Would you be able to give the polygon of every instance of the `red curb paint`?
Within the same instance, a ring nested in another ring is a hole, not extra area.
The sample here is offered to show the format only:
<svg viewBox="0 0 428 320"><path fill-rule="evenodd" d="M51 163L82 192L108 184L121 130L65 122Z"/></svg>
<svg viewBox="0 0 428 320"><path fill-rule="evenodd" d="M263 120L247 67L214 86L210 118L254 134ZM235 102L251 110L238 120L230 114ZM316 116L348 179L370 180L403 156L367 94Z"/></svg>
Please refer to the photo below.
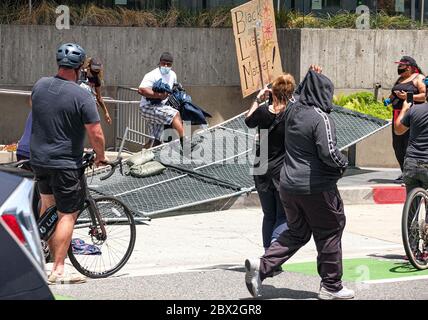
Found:
<svg viewBox="0 0 428 320"><path fill-rule="evenodd" d="M397 204L404 203L406 199L406 192L405 187L399 186L381 186L379 187L372 187L373 191L373 199L376 204Z"/></svg>

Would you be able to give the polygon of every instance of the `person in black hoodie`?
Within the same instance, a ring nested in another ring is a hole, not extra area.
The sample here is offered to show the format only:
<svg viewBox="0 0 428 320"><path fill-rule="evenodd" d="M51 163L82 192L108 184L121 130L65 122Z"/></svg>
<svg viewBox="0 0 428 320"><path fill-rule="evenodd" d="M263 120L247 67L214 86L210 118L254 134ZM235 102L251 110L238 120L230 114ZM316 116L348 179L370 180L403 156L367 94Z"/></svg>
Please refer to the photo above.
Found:
<svg viewBox="0 0 428 320"><path fill-rule="evenodd" d="M318 297L322 299L350 299L354 298L354 292L342 286L342 256L341 239L345 224L345 219L343 203L336 185L338 181L342 176L348 164L346 157L339 151L336 145L335 123L329 114L332 110L333 84L327 77L320 73L320 67L312 67L307 74L297 90L298 97L296 102L288 106L285 111L285 156L280 178L280 197L285 209L289 229L283 232L276 241L272 243L263 256L259 259L249 259L245 261L246 274L245 279L248 290L255 297L260 296L262 281L273 274L275 270L292 256L314 236L318 253L317 260L318 272L321 277L321 285Z"/></svg>

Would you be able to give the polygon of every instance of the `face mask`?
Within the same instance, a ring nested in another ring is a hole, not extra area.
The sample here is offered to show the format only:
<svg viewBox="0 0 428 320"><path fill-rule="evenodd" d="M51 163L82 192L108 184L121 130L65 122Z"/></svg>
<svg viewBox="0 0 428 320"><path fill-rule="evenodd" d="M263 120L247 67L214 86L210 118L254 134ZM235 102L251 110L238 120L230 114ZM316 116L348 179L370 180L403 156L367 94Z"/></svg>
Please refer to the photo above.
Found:
<svg viewBox="0 0 428 320"><path fill-rule="evenodd" d="M171 69L172 68L168 67L161 66L160 69L161 74L164 75L170 74L169 73Z"/></svg>
<svg viewBox="0 0 428 320"><path fill-rule="evenodd" d="M402 68L398 68L397 73L398 71L399 76L400 75L405 72L406 72L406 68L400 69Z"/></svg>

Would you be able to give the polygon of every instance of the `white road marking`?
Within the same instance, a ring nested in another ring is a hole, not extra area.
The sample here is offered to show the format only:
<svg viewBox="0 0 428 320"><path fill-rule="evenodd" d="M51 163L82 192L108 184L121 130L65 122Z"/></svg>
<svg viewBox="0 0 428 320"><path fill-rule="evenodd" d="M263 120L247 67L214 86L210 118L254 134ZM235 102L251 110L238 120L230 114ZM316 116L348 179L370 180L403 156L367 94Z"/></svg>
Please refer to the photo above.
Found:
<svg viewBox="0 0 428 320"><path fill-rule="evenodd" d="M428 279L428 275L424 275L422 276L413 276L398 278L387 279L373 280L362 281L361 283L368 284L377 284L388 283L401 282L410 281L423 280Z"/></svg>

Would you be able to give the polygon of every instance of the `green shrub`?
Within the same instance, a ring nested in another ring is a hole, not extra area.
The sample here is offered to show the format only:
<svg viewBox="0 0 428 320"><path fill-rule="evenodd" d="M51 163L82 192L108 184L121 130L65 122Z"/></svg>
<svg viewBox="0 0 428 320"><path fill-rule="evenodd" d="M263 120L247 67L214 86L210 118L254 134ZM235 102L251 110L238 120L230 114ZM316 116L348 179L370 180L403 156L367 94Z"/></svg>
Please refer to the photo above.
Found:
<svg viewBox="0 0 428 320"><path fill-rule="evenodd" d="M382 102L376 100L374 95L370 92L360 92L354 94L348 95L344 95L334 96L333 103L348 109L372 116L378 118L382 119L387 120L391 119L392 115L392 110L391 106L385 107Z"/></svg>
<svg viewBox="0 0 428 320"><path fill-rule="evenodd" d="M348 28L352 29L355 28L356 24L357 15L354 13L344 12L340 12L336 14L328 14L324 17L320 17L320 21L323 28L332 28L336 29L343 28Z"/></svg>
<svg viewBox="0 0 428 320"><path fill-rule="evenodd" d="M154 27L195 27L228 28L232 27L231 7L220 7L208 10L196 11L185 9L178 9L173 7L168 10L133 10L118 6L108 7L96 6L95 4L77 5L70 1L64 1L70 6L71 25L119 26ZM295 11L282 10L276 14L276 22L277 28L331 28L335 29L344 28L355 29L357 14L347 11L341 11L334 14L326 14L317 16L313 13L305 14ZM32 14L29 14L28 5L10 4L13 3L0 1L0 24L54 24L57 16L55 12L58 3L51 0L44 0L33 6ZM427 29L428 25L422 25L403 15L389 15L383 11L370 17L371 29Z"/></svg>
<svg viewBox="0 0 428 320"><path fill-rule="evenodd" d="M372 15L370 22L371 28L376 29L419 29L426 28L426 26L420 24L420 22L413 21L413 20L405 16L401 15L393 16L395 15L389 15L382 11L376 15Z"/></svg>

